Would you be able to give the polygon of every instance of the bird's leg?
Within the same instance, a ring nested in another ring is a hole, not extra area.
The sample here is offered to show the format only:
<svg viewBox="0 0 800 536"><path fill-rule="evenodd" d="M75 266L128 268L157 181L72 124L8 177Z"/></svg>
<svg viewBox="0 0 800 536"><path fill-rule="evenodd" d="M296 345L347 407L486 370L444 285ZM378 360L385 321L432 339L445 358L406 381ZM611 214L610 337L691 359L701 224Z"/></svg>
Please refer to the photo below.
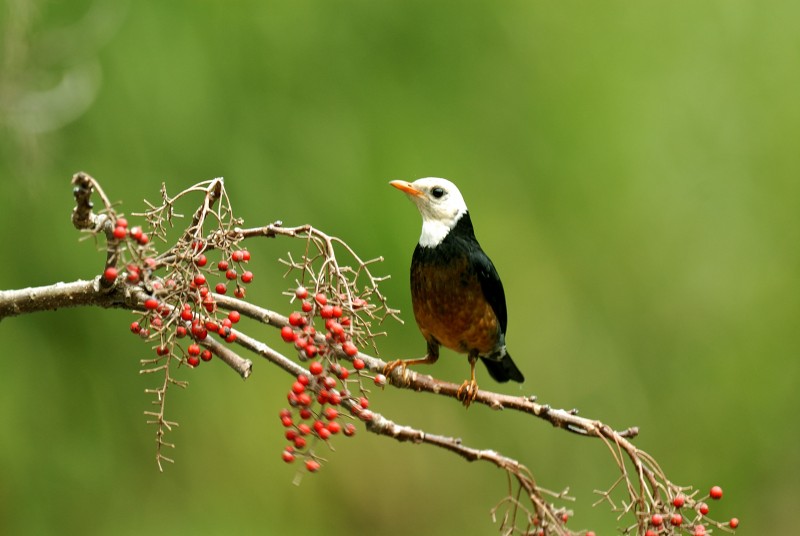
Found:
<svg viewBox="0 0 800 536"><path fill-rule="evenodd" d="M476 354L470 354L468 358L471 368L471 376L470 380L465 380L457 392L457 399L461 400L465 407L468 408L477 395L478 387L475 377L475 367L478 357Z"/></svg>
<svg viewBox="0 0 800 536"><path fill-rule="evenodd" d="M388 377L397 366L402 366L403 370L403 375L405 378L406 369L408 365L425 364L433 364L439 359L439 346L437 343L429 341L427 345L427 352L426 357L406 360L399 359L389 363L384 367L383 374Z"/></svg>

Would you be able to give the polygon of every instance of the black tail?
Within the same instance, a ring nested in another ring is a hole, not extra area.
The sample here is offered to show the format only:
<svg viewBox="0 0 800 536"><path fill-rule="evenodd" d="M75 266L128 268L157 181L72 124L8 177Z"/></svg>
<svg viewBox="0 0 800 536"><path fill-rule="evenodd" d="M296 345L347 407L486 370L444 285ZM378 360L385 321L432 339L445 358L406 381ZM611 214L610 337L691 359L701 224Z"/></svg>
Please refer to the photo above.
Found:
<svg viewBox="0 0 800 536"><path fill-rule="evenodd" d="M504 383L510 380L513 380L520 383L524 382L524 377L520 370L517 368L510 356L507 354L499 361L489 358L481 357L481 359L486 366L491 377L497 382Z"/></svg>

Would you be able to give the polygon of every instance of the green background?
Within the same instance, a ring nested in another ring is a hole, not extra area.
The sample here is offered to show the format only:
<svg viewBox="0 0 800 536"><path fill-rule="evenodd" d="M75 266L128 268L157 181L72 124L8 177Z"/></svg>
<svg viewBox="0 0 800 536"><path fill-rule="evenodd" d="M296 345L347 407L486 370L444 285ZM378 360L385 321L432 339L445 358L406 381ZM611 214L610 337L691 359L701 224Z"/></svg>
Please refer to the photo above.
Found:
<svg viewBox="0 0 800 536"><path fill-rule="evenodd" d="M71 174L89 171L127 213L142 209L144 197L155 201L162 180L173 192L199 181L223 175L234 206L247 225L309 223L343 238L365 257L384 256L385 291L405 315L405 326L390 322L380 350L383 358L420 356L425 347L411 316L406 272L421 220L412 205L386 182L428 176L446 176L461 186L480 239L504 279L509 309L508 347L528 379L524 387L492 384L481 368L482 386L509 393L534 394L554 407L575 407L618 428L641 427L636 444L655 456L673 481L705 489L719 483L727 495L711 514L722 521L738 515L742 534L787 534L795 532L800 473L798 369L800 170L800 4L789 1L630 2L452 1L135 2L2 0L0 85L1 289L94 277L101 270L104 256L70 226ZM505 495L505 477L490 465L472 464L430 447L402 444L363 432L349 441L339 437L323 471L293 486L295 468L280 461L284 433L277 417L292 379L261 360L246 383L218 362L182 373L192 387L171 397L168 413L178 420L176 464L160 475L154 463L153 430L143 423L151 379L138 376L138 360L151 352L128 333L128 312L86 308L13 318L0 322L0 534L494 534L489 509ZM471 447L496 449L529 465L542 487L569 488L577 500L570 526L612 535L617 524L606 506L589 506L615 478L613 463L601 442L578 438L521 415L463 407L451 400L389 389L374 394L372 407L401 423L460 438ZM250 243L256 276L249 297L284 313L291 311L277 259L295 244L263 240ZM463 357L447 353L432 372L442 378L461 382L468 369ZM253 333L284 350L275 331L251 325Z"/></svg>

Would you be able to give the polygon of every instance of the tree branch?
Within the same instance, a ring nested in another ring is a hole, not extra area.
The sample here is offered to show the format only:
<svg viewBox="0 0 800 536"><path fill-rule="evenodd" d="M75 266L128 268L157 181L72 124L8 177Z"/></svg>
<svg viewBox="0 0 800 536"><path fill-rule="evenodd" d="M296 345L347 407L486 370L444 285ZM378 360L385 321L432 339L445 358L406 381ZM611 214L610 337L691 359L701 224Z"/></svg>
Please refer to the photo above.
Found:
<svg viewBox="0 0 800 536"><path fill-rule="evenodd" d="M308 225L286 228L279 221L262 227L242 228L240 219L235 218L222 179L209 180L169 197L164 184L161 205L149 205L144 215L154 236L165 238L165 223L172 225L175 201L188 194L203 193L203 199L178 243L159 253L139 226L127 230L127 221L118 217L96 180L82 172L73 177L75 204L71 222L82 231L106 237L106 270L94 279L24 289L0 291L0 321L9 316L68 307L93 306L128 309L140 314L130 329L155 345L156 358L142 359L142 374L163 373L163 383L149 390L159 411L145 411L157 428L157 462L173 461L162 454L161 448L174 446L163 438L177 423L166 419L164 402L170 385L184 387L186 383L170 376L171 363L196 366L215 355L246 380L253 364L230 348L234 343L270 361L296 379L287 398L301 419L325 427L323 408L333 396L337 401L326 407L328 422L336 418L338 405L366 424L367 431L401 441L432 445L456 454L469 461L486 461L507 472L510 492L493 510L506 509L499 528L505 534L577 534L564 526L570 512L544 498L567 499L566 492L552 493L538 486L529 470L518 461L494 451L466 446L461 440L405 426L367 409L369 391L361 382L367 379L383 385L458 399L459 385L400 367L383 377L387 362L356 349L376 342L371 322L399 317L377 286L389 276L376 277L370 265L383 259L362 260L345 242ZM707 524L728 531L735 526L710 520L697 508L705 498L672 483L651 455L638 449L631 441L638 433L638 427L617 430L598 420L577 416L577 410L555 409L537 402L535 396L512 396L479 389L473 402L498 410L520 411L576 435L599 438L607 447L621 475L606 491L597 492L621 518L630 513L636 521L623 532L643 534L652 523L658 535L675 534L689 526L675 520L675 502L696 513L690 522L703 529ZM241 265L249 260L249 253L239 245L242 240L256 237L301 239L306 250L298 261L289 252L286 272L299 271L298 288L285 294L302 301L303 313L295 312L291 318L242 300L246 292L238 280L247 285L254 276ZM300 361L315 358L308 369L273 348L233 327L242 314L281 331L281 338L292 343ZM306 459L309 471L318 470L320 459L296 433L327 442L329 436L292 420L292 411L282 410L282 420ZM206 266L210 250L217 250L221 258L215 270ZM93 193L99 194L105 208L95 214L91 198ZM652 521L672 512L671 527ZM219 278L225 276L212 293L206 276ZM226 295L226 280L235 282L234 298ZM336 251L352 258L353 266L342 264ZM186 349L176 340L187 336L194 340ZM314 321L325 319L325 331L316 332ZM612 498L612 492L624 494L620 506ZM339 361L353 363L353 371L343 368ZM116 265L123 264L128 272L119 275ZM305 283L312 285L313 293L309 298ZM350 392L356 384L362 396ZM294 459L293 453L287 450L284 458Z"/></svg>

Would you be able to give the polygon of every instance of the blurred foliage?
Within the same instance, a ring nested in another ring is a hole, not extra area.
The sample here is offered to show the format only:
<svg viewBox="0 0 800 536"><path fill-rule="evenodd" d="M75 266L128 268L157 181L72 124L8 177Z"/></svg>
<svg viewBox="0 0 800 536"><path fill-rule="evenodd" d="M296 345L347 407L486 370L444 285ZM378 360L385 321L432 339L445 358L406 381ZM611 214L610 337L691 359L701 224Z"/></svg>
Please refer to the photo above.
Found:
<svg viewBox="0 0 800 536"><path fill-rule="evenodd" d="M406 271L420 225L418 213L387 181L434 175L455 180L469 203L479 238L502 274L509 298L509 348L529 379L522 390L558 407L574 407L619 427L641 426L638 445L652 453L674 481L705 489L720 483L727 495L711 514L742 518L742 533L785 534L795 531L800 428L790 412L800 404L798 381L800 138L800 3L780 0L763 5L742 0L696 2L384 2L299 0L292 2L5 0L0 4L0 175L2 182L0 289L92 277L101 271L104 256L70 227L70 174L89 171L128 214L142 209L142 198L156 198L162 180L174 191L215 176L224 176L234 205L248 225L311 223L350 242L364 257L385 256L386 291L408 322L388 325L381 355L408 358L425 350L410 313ZM319 534L493 534L489 510L506 492L503 474L428 448L399 444L364 433L339 442L322 472L292 486L295 468L281 463L282 433L277 416L291 380L262 361L246 383L217 362L190 372L191 387L173 396L169 410L180 422L176 465L159 475L154 462L153 430L144 425L148 380L136 372L147 347L127 334L128 312L97 310L64 311L3 320L0 388L0 533L7 534ZM617 524L605 507L590 508L594 490L611 485L614 467L601 443L574 437L523 417L389 389L374 396L373 407L401 422L458 437L472 446L497 449L528 464L545 488L571 487L577 514L570 524L610 535ZM288 313L277 258L293 245L285 240L252 243L256 276L251 298ZM436 374L456 382L466 377L467 363L451 354L436 364ZM277 332L254 327L267 341L279 346Z"/></svg>

